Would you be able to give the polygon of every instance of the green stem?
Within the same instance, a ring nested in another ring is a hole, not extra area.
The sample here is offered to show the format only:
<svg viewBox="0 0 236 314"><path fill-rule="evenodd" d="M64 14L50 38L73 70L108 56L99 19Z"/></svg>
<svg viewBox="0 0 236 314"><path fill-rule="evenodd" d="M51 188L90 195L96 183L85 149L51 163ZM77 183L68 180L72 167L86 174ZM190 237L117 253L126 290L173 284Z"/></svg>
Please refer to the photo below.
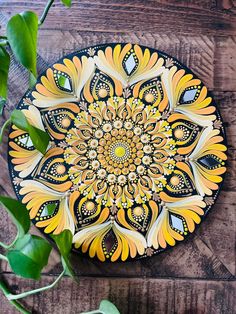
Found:
<svg viewBox="0 0 236 314"><path fill-rule="evenodd" d="M1 254L0 255L0 259L7 261L8 261L7 257Z"/></svg>
<svg viewBox="0 0 236 314"><path fill-rule="evenodd" d="M20 303L14 300L9 300L10 303L18 309L21 313L26 314L30 314L30 312L25 309ZM6 297L10 294L11 294L9 290L5 284L1 279L0 282L0 288L3 292Z"/></svg>
<svg viewBox="0 0 236 314"><path fill-rule="evenodd" d="M49 0L47 3L46 7L45 7L42 15L39 20L38 25L40 26L44 23L44 19L45 20L47 15L50 8L54 2L54 0Z"/></svg>
<svg viewBox="0 0 236 314"><path fill-rule="evenodd" d="M53 283L47 286L36 289L21 293L22 294L15 294L17 295L12 294L8 294L7 298L9 299L7 300L14 300L26 297L33 294L37 293L53 288L60 280L63 276L65 272L65 270L63 270L63 271Z"/></svg>
<svg viewBox="0 0 236 314"><path fill-rule="evenodd" d="M5 130L11 123L11 119L7 119L9 120L6 120L2 127L0 131L0 144L2 142L3 136Z"/></svg>

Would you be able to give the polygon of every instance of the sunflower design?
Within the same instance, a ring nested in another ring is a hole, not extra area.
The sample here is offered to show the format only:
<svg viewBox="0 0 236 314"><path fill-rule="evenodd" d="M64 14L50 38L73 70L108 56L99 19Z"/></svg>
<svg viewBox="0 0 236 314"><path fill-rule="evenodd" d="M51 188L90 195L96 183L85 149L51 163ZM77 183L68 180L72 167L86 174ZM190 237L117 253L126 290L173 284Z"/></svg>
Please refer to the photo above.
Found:
<svg viewBox="0 0 236 314"><path fill-rule="evenodd" d="M97 46L83 50L70 56L55 64L41 76L32 92L26 94L18 106L32 124L49 133L51 141L44 156L35 149L27 132L18 129L13 124L9 137L9 149L10 171L17 196L28 208L32 221L47 234L57 234L68 228L73 234L74 249L102 261L122 261L156 254L184 239L188 234L193 232L214 203L219 191L226 168L226 157L225 135L220 116L215 104L203 83L177 61L160 52L148 48L130 44L114 44Z"/></svg>

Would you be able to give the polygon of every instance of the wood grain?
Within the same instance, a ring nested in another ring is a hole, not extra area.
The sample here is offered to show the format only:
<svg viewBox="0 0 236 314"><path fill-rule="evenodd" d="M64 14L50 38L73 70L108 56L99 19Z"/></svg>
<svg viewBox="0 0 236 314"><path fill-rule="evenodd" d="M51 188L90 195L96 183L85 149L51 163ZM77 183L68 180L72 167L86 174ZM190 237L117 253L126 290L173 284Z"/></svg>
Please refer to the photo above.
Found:
<svg viewBox="0 0 236 314"><path fill-rule="evenodd" d="M236 289L235 282L219 280L220 281L208 280L164 279L150 279L108 278L102 278L81 277L79 286L66 277L59 283L57 290L63 292L59 294L52 290L27 298L27 304L29 308L33 308L36 313L44 313L73 314L97 308L101 299L109 299L116 304L122 314L131 313L139 314L150 313L171 313L221 314L233 314L236 294ZM8 274L8 282L14 286L14 292L18 292L38 287L38 283L28 280L20 281L21 290L17 285L13 276ZM3 299L4 314L18 313L12 309L5 299ZM41 282L42 286L48 284L54 280L54 276L45 275Z"/></svg>
<svg viewBox="0 0 236 314"><path fill-rule="evenodd" d="M235 34L235 14L232 8L225 9L216 5L216 1L207 1L207 6L204 1L177 1L166 1L150 0L146 1L138 0L133 0L129 1L123 0L116 1L104 0L89 0L81 0L78 2L75 0L71 10L67 10L65 15L65 9L58 1L54 10L51 11L43 27L45 28L56 29L74 30L78 31L83 30L91 30L96 32L115 32L119 31L126 32L132 32L141 30L144 32L155 32L160 33L168 31L169 33L173 31L188 35L189 31L193 34L212 34L231 35ZM34 9L37 13L41 13L45 2L34 0L29 2L25 1L1 1L1 8L8 18L12 13L18 13L22 8L27 9Z"/></svg>
<svg viewBox="0 0 236 314"><path fill-rule="evenodd" d="M194 71L210 89L220 109L225 125L228 139L229 155L228 170L220 197L207 218L192 236L172 249L160 255L130 263L104 264L74 255L73 262L77 275L82 276L79 287L66 277L55 289L26 299L25 304L37 313L55 313L72 314L96 308L102 298L107 298L116 303L122 313L179 313L184 314L191 313L236 313L236 286L235 282L236 262L235 254L236 158L236 60L235 56L236 46L236 2L232 0L146 0L87 0L73 1L72 9L65 9L58 0L50 12L45 23L39 33L38 70L41 74L46 68L64 55L91 45L100 43L123 42L137 43L161 50L175 57ZM21 98L27 88L28 75L13 57L9 81L9 101L0 120L1 125ZM29 280L15 279L6 263L2 263L1 272L16 292L50 283L60 271L59 259L56 251L50 258L50 262L44 271L42 282L38 283ZM31 1L0 1L0 34L4 33L7 21L11 15L29 9L41 14L46 1L35 0ZM0 194L14 196L8 173L7 162L7 133L0 148L1 173L0 178ZM4 210L0 208L0 240L8 242L14 238L15 228ZM12 314L16 312L0 293L0 313ZM32 226L33 233L39 232Z"/></svg>

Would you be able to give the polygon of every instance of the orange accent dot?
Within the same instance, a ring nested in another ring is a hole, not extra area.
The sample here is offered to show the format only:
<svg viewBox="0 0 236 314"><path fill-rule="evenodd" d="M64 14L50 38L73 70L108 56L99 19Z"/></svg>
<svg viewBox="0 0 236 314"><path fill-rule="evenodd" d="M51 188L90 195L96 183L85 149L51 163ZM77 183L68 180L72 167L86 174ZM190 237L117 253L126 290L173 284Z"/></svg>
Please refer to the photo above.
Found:
<svg viewBox="0 0 236 314"><path fill-rule="evenodd" d="M148 93L145 95L145 99L148 103L152 103L154 100L154 95L152 93Z"/></svg>
<svg viewBox="0 0 236 314"><path fill-rule="evenodd" d="M180 129L176 129L174 132L174 136L179 139L183 138L184 134L184 131Z"/></svg>
<svg viewBox="0 0 236 314"><path fill-rule="evenodd" d="M71 122L72 121L68 118L63 118L61 122L62 126L66 128L70 126Z"/></svg>
<svg viewBox="0 0 236 314"><path fill-rule="evenodd" d="M62 174L65 173L66 169L67 168L63 165L58 165L56 169L56 170L58 174Z"/></svg>
<svg viewBox="0 0 236 314"><path fill-rule="evenodd" d="M102 89L99 89L98 93L99 97L103 98L107 97L108 93L106 89L104 88L100 88Z"/></svg>
<svg viewBox="0 0 236 314"><path fill-rule="evenodd" d="M137 207L135 207L133 211L134 215L139 216L141 216L143 213L143 208L139 206Z"/></svg>
<svg viewBox="0 0 236 314"><path fill-rule="evenodd" d="M170 181L172 185L176 186L177 185L179 184L180 180L178 177L179 176L175 176L171 177Z"/></svg>

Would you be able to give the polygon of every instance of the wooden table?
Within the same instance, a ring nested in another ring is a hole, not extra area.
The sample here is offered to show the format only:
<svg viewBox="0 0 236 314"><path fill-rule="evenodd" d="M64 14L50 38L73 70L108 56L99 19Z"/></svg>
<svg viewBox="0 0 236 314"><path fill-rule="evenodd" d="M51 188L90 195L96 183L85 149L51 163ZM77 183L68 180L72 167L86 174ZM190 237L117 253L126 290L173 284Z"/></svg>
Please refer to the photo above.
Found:
<svg viewBox="0 0 236 314"><path fill-rule="evenodd" d="M75 284L68 278L63 279L55 289L27 298L24 302L37 313L57 313L70 314L97 308L101 299L107 298L114 302L122 313L208 313L236 313L235 250L236 162L236 57L236 1L204 0L146 0L74 0L72 9L65 9L57 0L39 33L38 64L39 74L62 56L79 49L99 43L120 42L129 42L142 44L162 50L175 57L191 68L203 81L213 93L221 111L227 132L229 151L229 167L222 191L216 205L205 221L187 241L158 256L130 263L118 264L105 264L75 257L76 271L80 278L80 285ZM29 280L16 279L4 262L1 266L1 272L12 287L14 292L18 292L50 283L60 271L58 256L53 255L40 283ZM9 100L4 112L4 119L0 119L1 125L27 89L27 74L14 59L11 64L11 72L9 80ZM0 1L0 34L4 34L7 21L11 15L26 10L32 10L41 14L46 1L37 0L25 1ZM7 136L5 136L0 158L0 193L14 196L7 169ZM7 241L14 236L15 229L6 213L1 209L0 235L1 241ZM16 313L0 292L0 314Z"/></svg>

